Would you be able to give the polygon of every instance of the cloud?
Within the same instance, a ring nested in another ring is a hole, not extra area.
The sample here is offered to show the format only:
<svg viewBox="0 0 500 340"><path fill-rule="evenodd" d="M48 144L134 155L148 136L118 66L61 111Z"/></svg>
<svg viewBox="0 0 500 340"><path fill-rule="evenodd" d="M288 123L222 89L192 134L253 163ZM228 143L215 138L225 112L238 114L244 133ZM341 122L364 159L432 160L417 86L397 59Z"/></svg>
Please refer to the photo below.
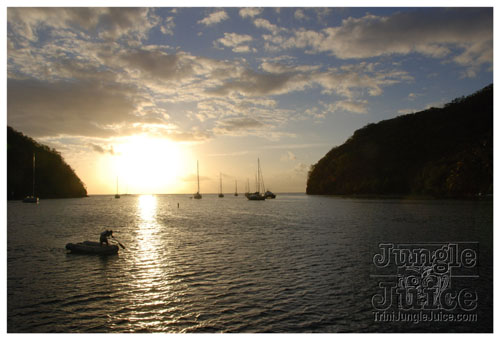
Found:
<svg viewBox="0 0 500 340"><path fill-rule="evenodd" d="M161 32L166 35L170 35L173 36L174 34L174 30L175 26L174 17L166 17L164 20L163 24L160 28Z"/></svg>
<svg viewBox="0 0 500 340"><path fill-rule="evenodd" d="M233 92L237 92L243 95L252 96L275 95L289 92L287 86L292 76L288 74L280 74L258 73L249 69L247 69L242 73L238 79L232 79L226 82L221 86L207 90L207 93L220 96L225 96Z"/></svg>
<svg viewBox="0 0 500 340"><path fill-rule="evenodd" d="M334 104L334 111L339 110L341 110L354 113L360 113L362 114L367 113L368 102L365 100L363 101L340 101Z"/></svg>
<svg viewBox="0 0 500 340"><path fill-rule="evenodd" d="M261 69L266 72L258 72L248 69L238 74L237 78L229 78L220 85L205 91L209 94L219 96L226 96L233 93L238 93L244 96L256 96L279 95L296 91L301 91L316 86L320 86L325 94L335 93L346 97L352 100L355 95L353 91L358 89L365 90L370 96L377 96L383 93L383 87L413 79L406 72L395 69L383 70L378 70L377 65L364 63L345 65L341 68L331 68L325 71L320 70L317 66L303 65L297 66L266 62L261 63Z"/></svg>
<svg viewBox="0 0 500 340"><path fill-rule="evenodd" d="M297 114L292 110L279 108L277 100L267 96L276 96L318 87L326 94L339 94L354 103L356 96L366 90L370 95L381 95L383 87L407 80L408 74L395 70L378 70L374 64L361 63L336 69L324 69L319 65L295 65L296 59L288 57L273 58L281 63L265 60L257 71L249 67L244 60L221 60L191 55L185 52L166 53L167 48L153 45L132 48L114 43L93 42L68 36L57 41L34 45L28 49L9 49L8 118L9 122L34 136L47 136L68 135L108 137L120 134L131 134L144 132L157 133L173 140L187 142L200 142L213 138L214 134L233 134L237 131L277 139L294 135L275 130ZM243 51L254 37L228 32L219 43ZM187 117L194 119L195 124L192 130L183 129L171 123ZM198 106L197 111L165 110L165 106L181 104ZM250 121L228 121L223 124L217 123L229 118L253 117L254 121L245 127ZM79 55L71 60L66 55ZM255 122L262 124L259 128Z"/></svg>
<svg viewBox="0 0 500 340"><path fill-rule="evenodd" d="M357 59L377 57L391 55L406 55L412 53L418 53L434 58L448 58L461 65L469 68L469 72L474 73L481 64L492 63L493 19L493 12L491 8L444 8L442 9L421 9L396 13L390 16L377 16L368 14L360 18L351 17L343 20L341 25L337 27L328 27L320 31L300 29L289 32L285 35L280 28L260 19L258 27L266 28L273 32L274 36L265 37L268 43L267 48L271 50L279 50L293 48L303 49L308 47L310 53L318 53L327 52L341 59Z"/></svg>
<svg viewBox="0 0 500 340"><path fill-rule="evenodd" d="M325 118L328 111L334 111L334 109L328 110L321 109L316 106L309 108L304 111L305 115L312 117L316 119L321 119Z"/></svg>
<svg viewBox="0 0 500 340"><path fill-rule="evenodd" d="M294 13L294 15L295 19L302 20L307 20L308 18L305 14L303 10L301 9L297 9Z"/></svg>
<svg viewBox="0 0 500 340"><path fill-rule="evenodd" d="M213 134L207 131L202 131L196 128L193 128L192 131L172 131L168 134L164 136L173 141L179 142L196 143L206 141L212 138Z"/></svg>
<svg viewBox="0 0 500 340"><path fill-rule="evenodd" d="M256 50L252 50L246 43L252 42L253 38L249 35L242 35L235 33L224 33L224 37L216 40L215 45L217 46L219 44L228 47L232 48L232 52L240 53L254 51Z"/></svg>
<svg viewBox="0 0 500 340"><path fill-rule="evenodd" d="M184 130L169 122L170 116L150 102L135 87L123 84L109 83L94 80L65 82L47 82L30 79L9 79L7 90L8 105L7 110L7 120L9 125L18 128L29 135L35 137L62 136L83 136L106 138L115 136L145 133L156 135L180 142L200 142L212 138L212 133L194 127L189 130ZM101 151L98 147L93 147L94 151Z"/></svg>
<svg viewBox="0 0 500 340"><path fill-rule="evenodd" d="M249 112L249 115L242 114L236 115L226 118L220 118L215 122L215 126L212 130L214 135L222 135L242 137L243 136L256 136L270 140L275 141L285 137L292 138L296 137L296 135L292 133L281 131L280 128L283 119L287 121L286 117L287 113L282 110L267 110L263 109L259 110L253 109Z"/></svg>
<svg viewBox="0 0 500 340"><path fill-rule="evenodd" d="M265 71L271 73L275 74L284 73L297 73L301 72L305 73L310 72L317 71L322 67L318 65L288 65L277 62L271 62L265 61L261 64L260 68Z"/></svg>
<svg viewBox="0 0 500 340"><path fill-rule="evenodd" d="M17 38L32 41L37 41L42 27L48 27L53 29L56 35L62 33L57 30L70 30L75 32L79 35L92 34L104 39L116 39L126 35L131 39L141 39L146 37L146 34L156 23L157 18L146 8L48 8L10 7L7 12L8 22L11 29Z"/></svg>
<svg viewBox="0 0 500 340"><path fill-rule="evenodd" d="M370 15L357 19L353 18L345 19L339 28L329 28L324 31L325 35L324 39L312 46L319 51L329 51L341 58L364 58L394 54L407 54L413 52L421 53L434 57L442 57L450 53L448 44L473 46L492 39L492 11L488 9L473 10L469 9L448 9L436 10L432 9L398 13L389 17L383 17Z"/></svg>
<svg viewBox="0 0 500 340"><path fill-rule="evenodd" d="M413 108L401 109L397 111L397 113L403 115L420 112L420 111L424 111L433 108L442 108L446 105L444 101L437 101L435 102L428 103L419 108Z"/></svg>
<svg viewBox="0 0 500 340"><path fill-rule="evenodd" d="M99 24L106 28L99 35L108 39L115 39L121 36L126 35L135 34L141 39L146 38L146 34L151 28L157 24L155 16L148 17L149 9L145 8L117 8L113 7L104 12L99 19Z"/></svg>
<svg viewBox="0 0 500 340"><path fill-rule="evenodd" d="M413 113L417 111L418 110L412 109L401 109L396 112L399 114L404 115Z"/></svg>
<svg viewBox="0 0 500 340"><path fill-rule="evenodd" d="M140 73L136 76L140 78L145 77L170 81L173 80L177 81L194 76L195 72L194 68L193 59L185 55L179 54L168 54L159 50L155 50L135 49L119 55L118 59L127 70L133 74L136 72Z"/></svg>
<svg viewBox="0 0 500 340"><path fill-rule="evenodd" d="M249 17L252 18L262 13L262 9L260 8L243 8L239 10L239 15L243 18Z"/></svg>
<svg viewBox="0 0 500 340"><path fill-rule="evenodd" d="M303 144L289 144L271 145L267 145L266 144L265 149L298 149L313 148L329 146L331 144L325 143L305 143Z"/></svg>
<svg viewBox="0 0 500 340"><path fill-rule="evenodd" d="M237 131L244 130L260 128L265 125L253 118L249 117L239 117L223 120L218 122L216 130L219 134L226 133L224 134L231 133Z"/></svg>
<svg viewBox="0 0 500 340"><path fill-rule="evenodd" d="M293 161L297 159L296 155L290 151L288 151L280 157L280 160L283 161Z"/></svg>
<svg viewBox="0 0 500 340"><path fill-rule="evenodd" d="M114 146L111 146L107 149L105 149L101 146L96 144L90 143L89 142L89 146L93 149L92 150L99 153L108 153L112 155L116 155L115 154L113 147Z"/></svg>
<svg viewBox="0 0 500 340"><path fill-rule="evenodd" d="M240 45L242 46L237 46L232 49L233 52L238 53L245 53L256 52L258 51L254 48L250 48L249 46L245 45Z"/></svg>
<svg viewBox="0 0 500 340"><path fill-rule="evenodd" d="M199 24L203 24L207 26L210 26L221 22L225 20L229 19L229 17L227 13L223 10L215 12L212 13L208 16L203 19L198 21Z"/></svg>
<svg viewBox="0 0 500 340"><path fill-rule="evenodd" d="M249 35L242 35L234 33L224 33L224 38L221 38L217 40L219 42L225 46L232 47L248 42L252 41L254 39Z"/></svg>
<svg viewBox="0 0 500 340"><path fill-rule="evenodd" d="M316 13L317 21L323 25L327 25L328 24L328 20L327 17L331 14L332 10L332 8L314 8L314 12Z"/></svg>
<svg viewBox="0 0 500 340"><path fill-rule="evenodd" d="M280 129L292 119L303 119L302 110L280 107L278 96L311 90L323 95L336 95L341 97L331 109L361 113L367 111L367 106L361 98L366 95L377 96L383 93L384 87L411 80L408 74L395 68L383 68L377 63L354 63L335 68L317 64L297 64L297 58L284 55L265 59L256 67L248 60L241 58L219 60L195 55L163 45L141 44L128 41L125 37L136 37L148 31L153 23L166 34L175 27L173 17L157 19L154 11L125 11L121 16L108 9L96 9L97 12L74 9L69 10L13 12L9 8L8 71L8 123L34 136L85 136L107 138L111 136L149 132L177 141L198 143L220 134L256 135L273 139L295 136ZM252 52L257 39L247 34L225 33L216 43L220 46L231 48L235 53ZM29 23L33 36L44 40L25 44L17 37L10 23L16 15L26 14L22 22ZM255 25L275 33L262 35L273 45L273 39L294 33L253 16ZM104 40L100 24L113 21L114 28L111 33L123 32L122 40ZM323 32L302 31L302 44L307 47L309 40ZM140 31L131 20L134 16L146 26ZM316 117L324 116L328 111L316 111L308 112ZM40 34L48 24L53 29L50 35ZM40 23L31 16L54 21Z"/></svg>
<svg viewBox="0 0 500 340"><path fill-rule="evenodd" d="M42 136L51 136L64 134L85 136L106 136L113 135L118 125L131 120L136 121L134 99L137 94L133 88L116 84L105 84L94 81L48 83L32 79L20 80L9 79L7 89L8 107L7 105L9 126L23 126L23 131L35 137Z"/></svg>
<svg viewBox="0 0 500 340"><path fill-rule="evenodd" d="M321 105L309 108L304 112L306 115L320 120L326 117L327 113L332 113L340 111L358 114L364 114L368 113L369 104L367 100L353 100L339 100L333 103L325 103L321 101L318 103Z"/></svg>
<svg viewBox="0 0 500 340"><path fill-rule="evenodd" d="M384 86L393 85L405 81L410 81L413 79L407 72L394 69L375 69L376 65L365 63L347 65L342 68L332 68L325 72L316 73L314 80L323 87L323 93L336 93L351 99L355 96L354 90L360 89L368 92L369 96L378 96L382 94Z"/></svg>
<svg viewBox="0 0 500 340"><path fill-rule="evenodd" d="M271 23L267 19L259 18L254 20L254 24L256 27L265 29L273 33L273 34L277 34L281 31L286 31L286 29L278 27L278 26Z"/></svg>
<svg viewBox="0 0 500 340"><path fill-rule="evenodd" d="M293 169L292 171L298 174L307 174L310 168L310 166L304 163L298 163Z"/></svg>
<svg viewBox="0 0 500 340"><path fill-rule="evenodd" d="M251 117L267 126L277 126L288 120L290 114L285 110L276 107L276 101L264 98L252 98L254 99L239 98L232 96L227 97L216 97L208 98L202 101L198 102L195 111L196 113L193 112L193 118L207 125L220 124L220 120L230 119ZM223 132L228 132L224 130Z"/></svg>

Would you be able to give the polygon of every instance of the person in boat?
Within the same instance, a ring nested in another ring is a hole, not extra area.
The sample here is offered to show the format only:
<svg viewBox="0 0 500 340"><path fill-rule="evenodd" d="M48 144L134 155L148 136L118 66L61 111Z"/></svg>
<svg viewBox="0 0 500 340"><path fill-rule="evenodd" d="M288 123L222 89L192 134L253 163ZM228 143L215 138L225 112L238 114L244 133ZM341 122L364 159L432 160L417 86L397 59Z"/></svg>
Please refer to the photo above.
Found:
<svg viewBox="0 0 500 340"><path fill-rule="evenodd" d="M100 234L100 243L101 247L103 245L109 246L108 239L110 237L114 238L112 234L113 234L113 231L111 230L106 230Z"/></svg>

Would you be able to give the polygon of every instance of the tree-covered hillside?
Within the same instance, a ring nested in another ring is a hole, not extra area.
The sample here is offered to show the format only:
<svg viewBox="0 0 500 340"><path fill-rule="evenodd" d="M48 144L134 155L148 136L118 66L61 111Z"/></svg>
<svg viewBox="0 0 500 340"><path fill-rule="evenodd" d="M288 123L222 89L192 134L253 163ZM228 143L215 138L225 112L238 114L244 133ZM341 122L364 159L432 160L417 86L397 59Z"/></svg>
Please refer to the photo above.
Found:
<svg viewBox="0 0 500 340"><path fill-rule="evenodd" d="M42 199L47 198L60 198L83 197L87 196L87 192L84 184L77 176L72 168L68 165L57 151L39 143L17 131L10 127L7 127L7 199L20 199L32 194L33 154L36 155L36 179L35 195Z"/></svg>
<svg viewBox="0 0 500 340"><path fill-rule="evenodd" d="M357 131L343 145L333 148L316 164L312 166L308 176L307 194L374 195L421 195L437 197L464 198L493 193L493 84L483 89L469 96L456 99L442 108L434 108L369 125Z"/></svg>

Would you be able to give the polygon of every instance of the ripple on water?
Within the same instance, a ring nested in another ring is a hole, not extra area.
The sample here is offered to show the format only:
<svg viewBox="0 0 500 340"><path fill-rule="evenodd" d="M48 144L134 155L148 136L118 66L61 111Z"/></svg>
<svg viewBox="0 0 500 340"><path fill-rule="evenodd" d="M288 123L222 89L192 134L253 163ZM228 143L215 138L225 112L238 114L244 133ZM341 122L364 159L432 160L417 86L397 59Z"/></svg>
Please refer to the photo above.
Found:
<svg viewBox="0 0 500 340"><path fill-rule="evenodd" d="M477 240L484 246L482 255L491 253L492 204L482 202L451 202L418 201L411 204L380 200L351 200L300 195L282 195L272 201L250 202L243 197L227 197L223 200L207 195L199 202L180 195L146 197L124 196L120 201L101 196L91 197L81 200L45 200L35 207L8 202L7 285L7 328L9 332L265 332L369 332L406 329L374 324L370 300L376 287L370 279L371 268L370 249L380 241L398 241L421 235L439 240ZM110 257L66 255L65 243L96 239L104 226L112 226L116 236L127 248ZM480 291L492 292L487 263L485 277L481 281ZM476 324L473 331L492 328L488 322ZM491 304L480 313L490 315Z"/></svg>

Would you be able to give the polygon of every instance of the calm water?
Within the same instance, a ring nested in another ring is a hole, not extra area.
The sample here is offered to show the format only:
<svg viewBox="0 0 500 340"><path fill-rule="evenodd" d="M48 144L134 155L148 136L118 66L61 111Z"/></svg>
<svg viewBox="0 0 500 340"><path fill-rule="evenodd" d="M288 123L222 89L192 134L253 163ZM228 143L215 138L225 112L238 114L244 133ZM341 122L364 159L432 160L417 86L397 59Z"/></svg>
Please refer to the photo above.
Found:
<svg viewBox="0 0 500 340"><path fill-rule="evenodd" d="M8 222L8 302L7 322L8 332L319 332L492 331L492 248L493 202L346 199L300 195L278 195L277 200L247 201L245 197L206 195L200 201L181 195L159 196L123 196L120 200L109 196L96 196L82 199L42 200L39 205L8 202L7 216ZM446 242L479 241L478 278L472 281L478 293L478 321L471 323L427 323L375 322L371 298L378 291L372 259L379 242ZM109 226L114 230L115 237L127 248L117 255L106 257L66 254L65 243L99 239L99 233Z"/></svg>

